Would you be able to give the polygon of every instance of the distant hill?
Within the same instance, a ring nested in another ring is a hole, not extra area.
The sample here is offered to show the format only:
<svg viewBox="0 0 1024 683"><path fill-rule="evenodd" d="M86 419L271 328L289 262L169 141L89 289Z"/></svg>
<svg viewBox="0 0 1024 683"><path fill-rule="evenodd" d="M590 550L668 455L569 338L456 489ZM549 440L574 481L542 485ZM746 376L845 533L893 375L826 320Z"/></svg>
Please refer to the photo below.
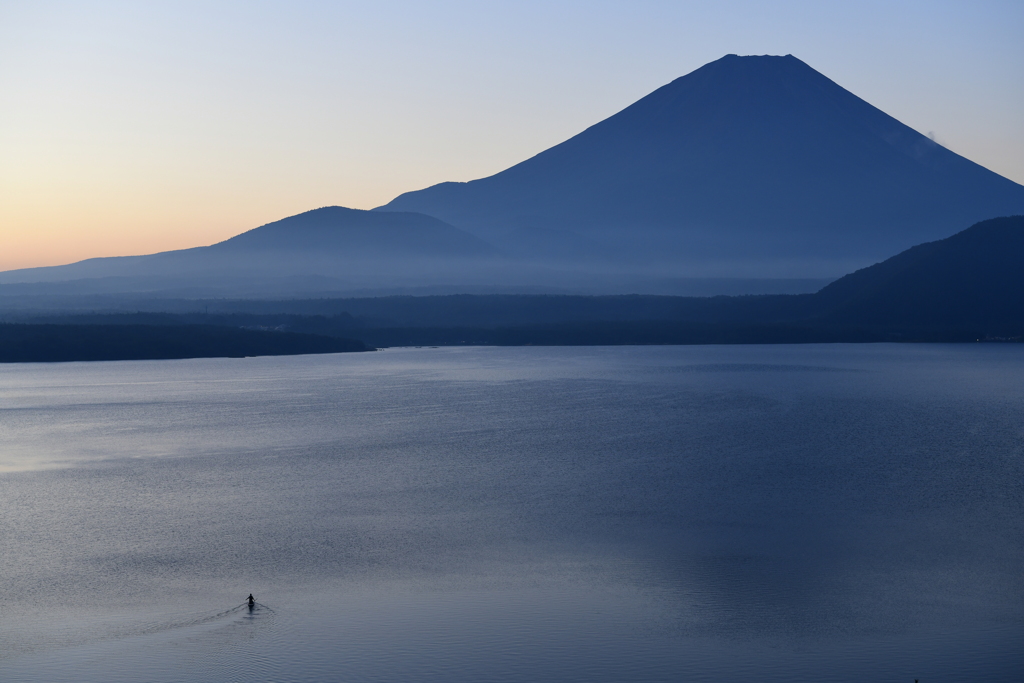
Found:
<svg viewBox="0 0 1024 683"><path fill-rule="evenodd" d="M499 252L486 242L431 216L410 212L382 213L332 206L309 211L261 226L209 247L206 253L272 252L279 253L315 251L341 257L351 255L383 258L424 257L442 258L477 257L494 257Z"/></svg>
<svg viewBox="0 0 1024 683"><path fill-rule="evenodd" d="M45 283L76 281L74 287L82 293L181 290L186 295L230 291L244 293L254 289L264 293L353 288L365 283L402 282L404 278L420 283L424 274L471 262L474 266L502 257L499 251L479 238L429 216L410 212L382 213L335 207L320 208L270 223L210 246L131 257L95 258L64 266L15 270L0 273L0 283ZM46 294L53 287L38 290Z"/></svg>
<svg viewBox="0 0 1024 683"><path fill-rule="evenodd" d="M1024 213L1024 188L950 151L865 102L794 57L728 55L674 81L574 137L498 174L466 183L446 183L401 195L378 211L415 211L435 216L520 256L555 261L597 260L652 271L662 268L679 274L754 277L834 277L917 244L948 236L961 226L995 216Z"/></svg>
<svg viewBox="0 0 1024 683"><path fill-rule="evenodd" d="M412 212L374 212L334 206L317 209L267 224L210 246L140 256L97 258L67 265L0 272L0 308L45 305L64 310L94 310L111 304L95 297L129 295L128 310L137 310L133 302L141 297L194 299L208 297L257 298L334 296L357 292L376 296L401 292L567 292L655 292L699 294L814 291L832 278L688 278L655 273L596 270L583 263L566 263L557 268L509 257L485 241L433 217Z"/></svg>

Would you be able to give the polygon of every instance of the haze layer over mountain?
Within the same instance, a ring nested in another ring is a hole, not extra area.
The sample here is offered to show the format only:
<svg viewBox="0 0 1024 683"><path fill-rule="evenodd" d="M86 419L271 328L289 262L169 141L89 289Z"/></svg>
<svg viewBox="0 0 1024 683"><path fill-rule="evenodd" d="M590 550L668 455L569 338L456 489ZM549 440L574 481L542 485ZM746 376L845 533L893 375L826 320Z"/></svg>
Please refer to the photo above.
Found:
<svg viewBox="0 0 1024 683"><path fill-rule="evenodd" d="M728 55L672 82L567 141L495 175L466 183L445 183L399 196L379 211L416 211L435 216L518 255L555 261L586 259L672 270L679 275L833 277L877 261L918 243L947 237L963 226L994 216L1024 213L1024 187L957 155L858 98L795 57Z"/></svg>

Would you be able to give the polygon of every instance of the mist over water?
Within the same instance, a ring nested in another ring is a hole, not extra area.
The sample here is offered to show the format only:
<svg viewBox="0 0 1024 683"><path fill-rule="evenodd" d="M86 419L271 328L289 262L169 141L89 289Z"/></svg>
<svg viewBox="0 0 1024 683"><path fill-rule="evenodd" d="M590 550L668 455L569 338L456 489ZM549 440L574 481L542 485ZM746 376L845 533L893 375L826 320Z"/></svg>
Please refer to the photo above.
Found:
<svg viewBox="0 0 1024 683"><path fill-rule="evenodd" d="M379 353L273 358L1 366L0 374L0 678L5 681L348 680L525 681L529 680L1014 681L1024 670L1024 422L1024 361L1018 345L810 345L798 346L390 349ZM241 603L251 591L259 602L252 611Z"/></svg>

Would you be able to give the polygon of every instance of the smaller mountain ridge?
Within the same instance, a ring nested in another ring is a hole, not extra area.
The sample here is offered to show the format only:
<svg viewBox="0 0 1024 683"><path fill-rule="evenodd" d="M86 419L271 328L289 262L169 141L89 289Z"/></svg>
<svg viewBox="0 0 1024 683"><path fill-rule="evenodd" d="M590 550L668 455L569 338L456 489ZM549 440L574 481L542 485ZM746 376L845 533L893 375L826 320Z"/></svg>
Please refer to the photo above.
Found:
<svg viewBox="0 0 1024 683"><path fill-rule="evenodd" d="M882 262L847 275L830 284L813 296L815 306L826 311L821 317L826 320L877 327L934 328L971 328L994 334L1011 330L1019 334L1024 328L1024 231L1024 214L982 221L948 238L915 246Z"/></svg>
<svg viewBox="0 0 1024 683"><path fill-rule="evenodd" d="M413 212L382 213L335 206L328 206L309 211L261 226L211 246L214 251L249 250L294 251L313 250L338 254L355 253L362 255L436 257L491 257L499 255L495 248L481 239L431 216Z"/></svg>
<svg viewBox="0 0 1024 683"><path fill-rule="evenodd" d="M382 213L331 206L309 211L263 225L214 245L141 256L96 258L67 265L16 270L0 273L0 284L58 282L88 279L99 285L125 291L138 291L186 285L224 287L232 280L251 278L337 277L363 273L376 273L380 277L397 276L417 269L428 270L439 262L486 262L502 256L498 250L483 240L433 217L413 212ZM96 282L100 278L109 279L106 283Z"/></svg>

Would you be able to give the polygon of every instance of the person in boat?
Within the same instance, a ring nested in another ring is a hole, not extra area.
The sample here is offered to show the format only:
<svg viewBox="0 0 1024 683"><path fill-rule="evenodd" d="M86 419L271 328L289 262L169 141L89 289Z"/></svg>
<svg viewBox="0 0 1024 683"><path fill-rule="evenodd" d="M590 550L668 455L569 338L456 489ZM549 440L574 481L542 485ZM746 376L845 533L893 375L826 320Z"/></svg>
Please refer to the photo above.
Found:
<svg viewBox="0 0 1024 683"><path fill-rule="evenodd" d="M255 600L252 594L250 593L247 599L248 604L249 608L253 608L255 604Z"/></svg>

